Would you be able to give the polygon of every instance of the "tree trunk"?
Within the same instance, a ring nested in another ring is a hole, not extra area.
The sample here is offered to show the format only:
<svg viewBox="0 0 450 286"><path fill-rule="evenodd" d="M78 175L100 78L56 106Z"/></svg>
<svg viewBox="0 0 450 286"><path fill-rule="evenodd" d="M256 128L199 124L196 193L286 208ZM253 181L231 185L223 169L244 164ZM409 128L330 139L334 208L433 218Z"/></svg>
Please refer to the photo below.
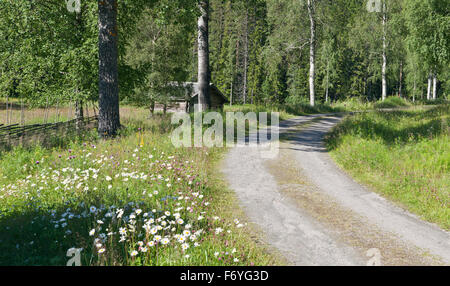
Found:
<svg viewBox="0 0 450 286"><path fill-rule="evenodd" d="M84 113L83 104L82 100L76 100L75 105L75 109L76 125L76 129L79 130L82 128Z"/></svg>
<svg viewBox="0 0 450 286"><path fill-rule="evenodd" d="M85 106L86 113L86 117L89 118L90 117L89 110L89 102L88 100Z"/></svg>
<svg viewBox="0 0 450 286"><path fill-rule="evenodd" d="M7 92L6 99L6 124L4 125L9 125L9 115L8 110L9 100L9 96Z"/></svg>
<svg viewBox="0 0 450 286"><path fill-rule="evenodd" d="M199 4L201 15L198 20L198 79L199 93L198 98L199 102L199 107L200 111L205 111L211 107L210 96L209 92L210 88L210 77L209 54L209 29L208 25L209 15L209 0L199 0Z"/></svg>
<svg viewBox="0 0 450 286"><path fill-rule="evenodd" d="M308 12L310 20L310 70L309 75L310 97L310 105L313 106L315 105L315 41L316 43L315 34L315 21L314 0L308 0L307 4L308 8Z"/></svg>
<svg viewBox="0 0 450 286"><path fill-rule="evenodd" d="M67 112L67 119L69 122L72 118L72 100L71 102L70 100L69 105Z"/></svg>
<svg viewBox="0 0 450 286"><path fill-rule="evenodd" d="M416 80L414 77L413 90L413 104L415 102L416 94Z"/></svg>
<svg viewBox="0 0 450 286"><path fill-rule="evenodd" d="M20 116L21 120L20 121L22 126L25 125L25 121L24 108L24 102L22 97L21 102L21 114Z"/></svg>
<svg viewBox="0 0 450 286"><path fill-rule="evenodd" d="M433 73L433 100L436 100L437 98L437 78L436 73L437 72Z"/></svg>
<svg viewBox="0 0 450 286"><path fill-rule="evenodd" d="M46 102L44 116L44 124L47 124L48 120L49 110L49 99L47 95L46 100Z"/></svg>
<svg viewBox="0 0 450 286"><path fill-rule="evenodd" d="M248 103L247 102L247 85L248 77L247 79L248 69L248 62L249 54L248 56L249 51L248 34L249 33L248 28L248 9L246 10L245 25L245 34L244 53L244 81L243 92L244 104Z"/></svg>
<svg viewBox="0 0 450 286"><path fill-rule="evenodd" d="M118 72L118 54L117 43L118 39L117 20L117 0L104 0L98 2L99 18L99 120L98 132L100 136L105 137L115 136L120 126L119 99Z"/></svg>
<svg viewBox="0 0 450 286"><path fill-rule="evenodd" d="M233 92L233 96L235 91L237 95L237 96L234 98L239 99L239 95L238 88L236 88L236 86L239 87L239 80L238 73L240 66L240 55L239 57L240 51L240 41L238 40L236 40L235 59L236 59L235 64L235 69L233 70L232 77L232 82L234 87ZM236 84L233 83L237 82L236 83Z"/></svg>
<svg viewBox="0 0 450 286"><path fill-rule="evenodd" d="M428 77L428 81L427 96L427 100L431 100L431 96L432 80L432 73L431 70Z"/></svg>
<svg viewBox="0 0 450 286"><path fill-rule="evenodd" d="M403 70L403 62L401 62L400 65L399 83L399 90L398 95L401 99L402 95L402 86Z"/></svg>
<svg viewBox="0 0 450 286"><path fill-rule="evenodd" d="M155 105L155 101L152 100L150 104L150 115L152 116L154 115Z"/></svg>
<svg viewBox="0 0 450 286"><path fill-rule="evenodd" d="M230 102L230 106L232 106L233 102L233 82L231 82L231 89Z"/></svg>
<svg viewBox="0 0 450 286"><path fill-rule="evenodd" d="M387 4L383 3L383 13L382 17L383 17L382 23L383 29L383 41L382 62L382 98L383 102L386 99L387 95L387 82L386 78L387 60L386 49L387 51L387 27L386 29L387 21L387 16L386 5Z"/></svg>
<svg viewBox="0 0 450 286"><path fill-rule="evenodd" d="M326 89L325 98L325 102L328 103L329 99L329 62L327 59L327 63L326 78Z"/></svg>

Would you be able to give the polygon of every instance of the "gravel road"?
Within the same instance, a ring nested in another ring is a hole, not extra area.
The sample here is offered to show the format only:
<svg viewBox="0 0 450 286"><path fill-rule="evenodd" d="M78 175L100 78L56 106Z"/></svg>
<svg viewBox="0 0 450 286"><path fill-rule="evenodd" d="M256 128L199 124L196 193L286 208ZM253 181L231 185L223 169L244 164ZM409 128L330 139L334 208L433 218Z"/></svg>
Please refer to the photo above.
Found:
<svg viewBox="0 0 450 286"><path fill-rule="evenodd" d="M260 229L267 243L274 247L293 265L450 265L450 234L435 225L423 221L363 186L357 183L333 162L323 145L323 138L343 117L339 114L330 114L298 117L280 123L280 142L278 155L274 158L264 158L257 147L235 147L230 150L223 163L223 172L231 189L235 191L250 221Z"/></svg>

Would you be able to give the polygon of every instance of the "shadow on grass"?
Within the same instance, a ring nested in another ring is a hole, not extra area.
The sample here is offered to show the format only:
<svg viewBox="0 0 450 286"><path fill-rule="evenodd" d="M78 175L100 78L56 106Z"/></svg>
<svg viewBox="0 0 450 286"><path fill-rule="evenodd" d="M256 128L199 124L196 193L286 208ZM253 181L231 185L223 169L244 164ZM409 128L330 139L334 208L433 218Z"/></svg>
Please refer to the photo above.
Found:
<svg viewBox="0 0 450 286"><path fill-rule="evenodd" d="M100 215L92 215L89 206L95 206L98 211L107 209L114 205L124 209L129 208L126 198L112 191L101 191L97 193L87 193L78 197L54 202L50 205L30 198L28 203L23 203L10 206L11 211L4 213L0 213L0 266L65 266L71 257L67 257L67 251L71 248L82 248L81 255L81 265L87 266L92 265L97 265L99 261L93 242L94 238L89 236L90 230L96 225L96 232L100 232L97 221ZM155 206L148 206L150 209ZM116 262L120 263L120 258Z"/></svg>
<svg viewBox="0 0 450 286"><path fill-rule="evenodd" d="M76 218L67 223L71 226L76 225L76 229L71 227L71 234L66 233L68 227L61 227L62 222L55 228L56 224L52 221L66 211L67 207L62 204L55 209L55 217L46 211L38 209L30 209L22 212L18 211L11 212L0 218L0 266L65 266L67 262L70 258L66 257L67 250L73 247L84 248L84 253L93 246L86 239L86 235L89 231L89 221L85 218ZM82 255L82 265L88 265L88 261Z"/></svg>
<svg viewBox="0 0 450 286"><path fill-rule="evenodd" d="M326 139L329 150L337 149L342 144L342 138L346 135L353 135L365 139L381 139L385 145L404 144L417 142L424 138L433 138L439 136L448 132L449 124L449 105L440 106L424 111L406 111L384 112L368 113L358 114L345 120L334 129L332 133L328 135Z"/></svg>

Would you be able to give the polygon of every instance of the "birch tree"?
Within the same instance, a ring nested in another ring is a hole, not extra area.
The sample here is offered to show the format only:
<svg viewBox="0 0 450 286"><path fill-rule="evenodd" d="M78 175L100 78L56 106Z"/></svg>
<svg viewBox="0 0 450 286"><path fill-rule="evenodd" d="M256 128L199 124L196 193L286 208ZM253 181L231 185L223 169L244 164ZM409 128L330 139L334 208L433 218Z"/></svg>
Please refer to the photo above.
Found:
<svg viewBox="0 0 450 286"><path fill-rule="evenodd" d="M387 82L386 78L387 62L387 8L386 3L387 2L383 1L382 8L382 39L383 43L382 54L382 98L383 102L386 99L387 95Z"/></svg>
<svg viewBox="0 0 450 286"><path fill-rule="evenodd" d="M310 21L310 63L309 78L310 100L310 104L311 106L315 106L315 56L316 34L316 28L315 9L315 5L314 0L308 0L307 3L308 13Z"/></svg>
<svg viewBox="0 0 450 286"><path fill-rule="evenodd" d="M450 27L450 18L447 11L448 7L444 1L424 0L405 0L405 19L408 30L408 35L406 39L410 51L414 52L419 59L420 65L426 69L428 74L427 85L427 100L437 99L438 94L438 77L439 71L449 65L450 59L450 37L449 33Z"/></svg>

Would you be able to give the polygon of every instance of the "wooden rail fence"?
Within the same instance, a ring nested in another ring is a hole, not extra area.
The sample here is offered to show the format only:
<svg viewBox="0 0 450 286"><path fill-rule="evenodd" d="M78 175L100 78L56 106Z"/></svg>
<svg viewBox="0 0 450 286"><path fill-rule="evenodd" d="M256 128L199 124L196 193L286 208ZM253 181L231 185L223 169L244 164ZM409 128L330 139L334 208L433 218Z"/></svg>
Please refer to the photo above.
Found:
<svg viewBox="0 0 450 286"><path fill-rule="evenodd" d="M97 116L83 118L83 120L75 119L69 121L54 123L24 125L14 124L6 126L2 124L0 126L0 147L23 145L32 141L38 141L35 143L44 143L53 136L59 136L63 137L69 133L73 133L77 131L77 125L84 128L93 128L98 120Z"/></svg>

